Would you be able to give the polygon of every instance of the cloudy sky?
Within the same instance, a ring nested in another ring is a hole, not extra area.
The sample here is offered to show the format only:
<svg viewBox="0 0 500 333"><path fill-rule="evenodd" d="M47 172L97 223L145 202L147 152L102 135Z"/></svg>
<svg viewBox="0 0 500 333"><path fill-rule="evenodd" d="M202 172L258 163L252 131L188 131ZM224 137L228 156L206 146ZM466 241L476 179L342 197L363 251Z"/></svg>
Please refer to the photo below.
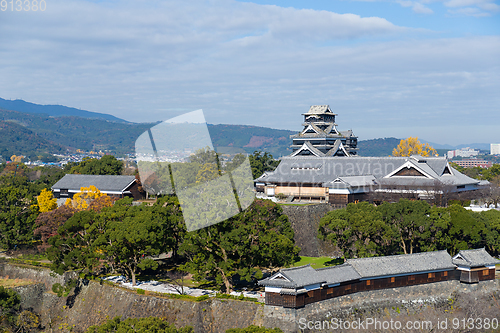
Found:
<svg viewBox="0 0 500 333"><path fill-rule="evenodd" d="M500 142L500 0L373 0L369 1L329 0L290 1L274 0L237 1L232 0L190 1L138 0L124 1L44 0L44 11L18 11L9 4L0 10L0 98L20 99L39 104L59 104L97 112L107 113L135 122L163 120L202 108L209 123L247 124L299 131L303 113L313 104L328 104L338 114L337 121L340 130L352 129L361 139L416 136L429 141L452 144L479 142Z"/></svg>

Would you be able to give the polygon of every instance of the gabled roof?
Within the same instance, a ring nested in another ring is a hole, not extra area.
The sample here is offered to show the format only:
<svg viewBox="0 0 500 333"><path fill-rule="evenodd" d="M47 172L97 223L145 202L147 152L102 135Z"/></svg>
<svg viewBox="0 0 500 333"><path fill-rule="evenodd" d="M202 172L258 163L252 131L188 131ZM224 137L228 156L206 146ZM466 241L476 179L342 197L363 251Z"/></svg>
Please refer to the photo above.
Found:
<svg viewBox="0 0 500 333"><path fill-rule="evenodd" d="M312 153L310 154L313 155L317 157L321 157L325 155L324 154L310 143L311 142L306 141L298 150L291 154L293 155L290 156L296 156L301 155L304 151L308 151Z"/></svg>
<svg viewBox="0 0 500 333"><path fill-rule="evenodd" d="M417 274L420 272L424 272L442 270L450 270L455 268L451 261L451 257L444 249L443 251L425 252L406 255L399 255L353 259L350 259L346 262L353 267L362 278L368 278L406 274Z"/></svg>
<svg viewBox="0 0 500 333"><path fill-rule="evenodd" d="M325 282L323 277L317 275L315 269L308 264L303 266L282 269L277 273L269 277L258 282L259 285L279 287L290 288L297 288L309 285ZM281 276L285 278L285 279L278 278Z"/></svg>
<svg viewBox="0 0 500 333"><path fill-rule="evenodd" d="M500 260L494 258L483 248L479 249L467 250L461 250L458 254L453 257L453 263L458 266L471 267L494 266L492 265L500 264Z"/></svg>
<svg viewBox="0 0 500 333"><path fill-rule="evenodd" d="M102 192L122 192L135 182L135 176L107 175L89 175L71 174L67 174L51 187L53 190L58 189L66 189L72 191L80 191L80 187L88 187L93 184L96 187Z"/></svg>
<svg viewBox="0 0 500 333"><path fill-rule="evenodd" d="M315 105L311 106L308 112L302 115L321 114L330 114L335 115L331 110L329 107L329 105Z"/></svg>
<svg viewBox="0 0 500 333"><path fill-rule="evenodd" d="M258 282L260 285L273 287L292 288L298 289L316 284L329 285L361 279L368 279L388 276L407 275L456 269L451 257L445 250L441 251L427 252L404 255L399 255L353 259L349 259L345 264L318 269L314 269L309 265L291 268L283 269L271 276Z"/></svg>
<svg viewBox="0 0 500 333"><path fill-rule="evenodd" d="M348 158L342 157L328 157L307 142L291 156L283 157L276 170L256 179L261 182L290 183L306 183L327 184L340 177L373 176L380 185L389 185L434 186L440 182L446 185L478 185L479 181L462 174L451 167L452 175L442 173L447 163L445 157L429 157L419 161L409 157L366 157L352 156ZM420 170L430 177L385 177L406 164ZM316 156L300 156L300 149L313 151Z"/></svg>

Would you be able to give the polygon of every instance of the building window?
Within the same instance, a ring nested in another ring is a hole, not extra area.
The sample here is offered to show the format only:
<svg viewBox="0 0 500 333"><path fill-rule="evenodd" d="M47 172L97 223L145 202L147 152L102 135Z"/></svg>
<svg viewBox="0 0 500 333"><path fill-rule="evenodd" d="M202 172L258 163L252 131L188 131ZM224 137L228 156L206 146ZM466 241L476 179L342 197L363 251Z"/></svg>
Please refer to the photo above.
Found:
<svg viewBox="0 0 500 333"><path fill-rule="evenodd" d="M394 283L395 281L395 277L391 277L390 280L391 283Z"/></svg>
<svg viewBox="0 0 500 333"><path fill-rule="evenodd" d="M314 295L314 291L310 291L308 292L307 293L308 298L309 297L313 297Z"/></svg>
<svg viewBox="0 0 500 333"><path fill-rule="evenodd" d="M484 271L483 269L482 275L485 276L489 275L489 271L490 270L486 269Z"/></svg>
<svg viewBox="0 0 500 333"><path fill-rule="evenodd" d="M434 278L435 277L435 273L428 273L428 278Z"/></svg>
<svg viewBox="0 0 500 333"><path fill-rule="evenodd" d="M414 281L415 280L415 276L414 275L410 275L408 278L409 281Z"/></svg>
<svg viewBox="0 0 500 333"><path fill-rule="evenodd" d="M370 280L366 280L366 285L369 286L371 285L371 281Z"/></svg>
<svg viewBox="0 0 500 333"><path fill-rule="evenodd" d="M345 290L351 290L351 285L349 284L345 286Z"/></svg>
<svg viewBox="0 0 500 333"><path fill-rule="evenodd" d="M333 294L333 288L328 288L327 291L328 296L329 294Z"/></svg>
<svg viewBox="0 0 500 333"><path fill-rule="evenodd" d="M443 274L444 277L447 277L448 276L448 272L446 271L444 271Z"/></svg>

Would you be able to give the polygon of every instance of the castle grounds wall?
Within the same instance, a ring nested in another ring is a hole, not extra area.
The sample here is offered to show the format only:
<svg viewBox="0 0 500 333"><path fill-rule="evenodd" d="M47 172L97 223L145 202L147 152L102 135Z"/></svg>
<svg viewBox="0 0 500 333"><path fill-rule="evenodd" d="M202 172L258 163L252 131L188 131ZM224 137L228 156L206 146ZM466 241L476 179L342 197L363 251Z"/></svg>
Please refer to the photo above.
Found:
<svg viewBox="0 0 500 333"><path fill-rule="evenodd" d="M281 205L282 208L285 215L287 215L294 231L295 235L295 244L301 248L300 256L333 256L336 254L334 245L333 247L330 242L326 242L318 239L317 234L320 220L326 213L335 209L335 206L330 204L317 204L313 205Z"/></svg>

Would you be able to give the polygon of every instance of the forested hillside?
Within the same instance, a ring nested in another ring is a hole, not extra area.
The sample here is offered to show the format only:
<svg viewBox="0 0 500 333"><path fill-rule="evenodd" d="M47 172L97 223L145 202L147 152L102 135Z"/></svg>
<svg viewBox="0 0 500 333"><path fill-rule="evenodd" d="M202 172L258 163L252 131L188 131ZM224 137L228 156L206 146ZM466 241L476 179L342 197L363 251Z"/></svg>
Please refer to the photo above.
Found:
<svg viewBox="0 0 500 333"><path fill-rule="evenodd" d="M8 121L0 121L0 154L4 159L9 160L12 155L24 155L32 159L40 159L39 157L47 156L51 154L64 152L65 150L62 146L52 142L50 142L27 128L15 123Z"/></svg>
<svg viewBox="0 0 500 333"><path fill-rule="evenodd" d="M145 131L155 125L154 123L123 123L113 122L101 119L94 119L71 116L65 116L55 117L44 114L34 114L0 109L0 121L8 121L10 127L17 126L17 131L27 138L32 138L33 134L37 136L36 140L27 139L18 145L20 149L17 154L32 155L41 150L49 152L60 152L66 149L99 150L106 150L116 154L133 153L136 139ZM243 151L250 154L257 150L270 153L276 158L289 155L292 151L290 147L291 143L290 135L298 133L293 131L243 125L229 125L225 124L213 125L209 124L208 129L211 136L213 145L221 153L235 153ZM358 141L359 156L388 156L401 140L394 138L386 138L362 141ZM5 151L5 156L9 154L12 143L5 136L0 142L0 151ZM50 148L51 143L55 146Z"/></svg>

